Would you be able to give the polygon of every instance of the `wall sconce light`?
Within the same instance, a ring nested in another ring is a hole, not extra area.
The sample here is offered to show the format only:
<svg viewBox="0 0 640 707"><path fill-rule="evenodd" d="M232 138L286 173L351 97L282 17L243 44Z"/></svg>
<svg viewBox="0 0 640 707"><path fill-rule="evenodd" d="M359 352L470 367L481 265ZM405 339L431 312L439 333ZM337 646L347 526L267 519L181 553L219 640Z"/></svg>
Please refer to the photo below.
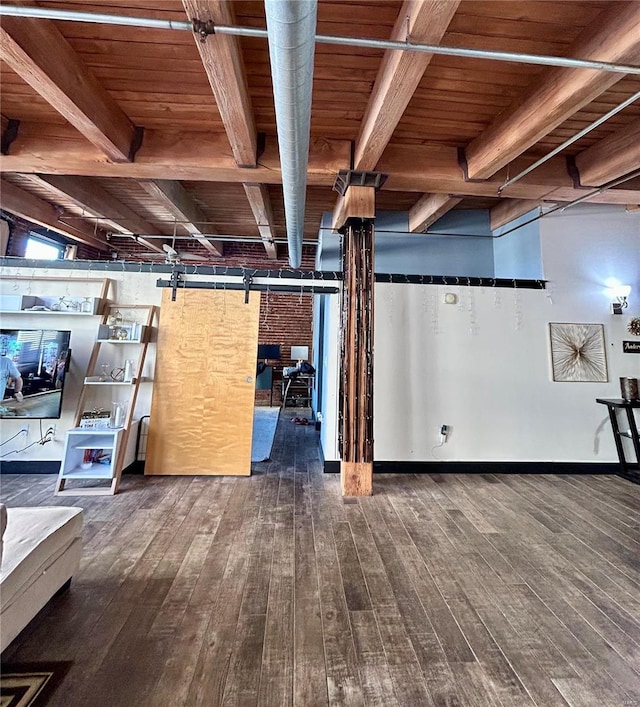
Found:
<svg viewBox="0 0 640 707"><path fill-rule="evenodd" d="M624 309L628 307L628 297L631 291L631 285L617 285L619 286L609 288L607 293L617 301L611 302L611 313L615 315L618 314L622 314Z"/></svg>

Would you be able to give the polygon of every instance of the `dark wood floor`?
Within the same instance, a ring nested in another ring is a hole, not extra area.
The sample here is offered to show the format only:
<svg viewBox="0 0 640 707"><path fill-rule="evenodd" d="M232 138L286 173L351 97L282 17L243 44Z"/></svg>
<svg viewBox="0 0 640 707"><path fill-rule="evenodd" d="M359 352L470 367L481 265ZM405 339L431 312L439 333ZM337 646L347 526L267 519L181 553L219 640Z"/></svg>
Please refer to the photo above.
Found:
<svg viewBox="0 0 640 707"><path fill-rule="evenodd" d="M640 706L640 487L611 476L376 475L373 497L347 503L340 497L338 476L321 474L314 429L290 424L289 416L281 418L272 461L258 465L252 478L126 477L118 497L53 498L54 478L38 476L2 476L2 499L11 505L75 504L86 508L82 567L69 592L53 600L3 655L3 661L73 660L72 668L49 704L58 707L153 707L190 705L346 705L575 706Z"/></svg>

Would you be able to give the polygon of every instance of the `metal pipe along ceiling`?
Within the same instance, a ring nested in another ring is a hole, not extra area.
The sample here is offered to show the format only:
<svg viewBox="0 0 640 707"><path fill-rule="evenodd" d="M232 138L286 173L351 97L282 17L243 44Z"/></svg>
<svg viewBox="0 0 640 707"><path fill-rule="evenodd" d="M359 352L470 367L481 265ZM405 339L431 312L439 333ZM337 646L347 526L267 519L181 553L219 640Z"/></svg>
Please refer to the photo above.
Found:
<svg viewBox="0 0 640 707"><path fill-rule="evenodd" d="M286 226L290 265L294 268L300 268L303 237L310 127L317 5L317 0L265 0L265 7L277 130L281 168Z"/></svg>
<svg viewBox="0 0 640 707"><path fill-rule="evenodd" d="M566 57L502 51L425 44L408 41L397 41L317 34L314 39L320 43L378 49L421 52L439 55L486 59L496 61L571 68L582 68L636 75L640 75L640 66L634 65ZM16 6L0 4L0 15L128 26L183 31L194 31L192 22L87 12L32 6ZM267 38L267 31L261 28L226 25L215 25L215 33L242 37Z"/></svg>

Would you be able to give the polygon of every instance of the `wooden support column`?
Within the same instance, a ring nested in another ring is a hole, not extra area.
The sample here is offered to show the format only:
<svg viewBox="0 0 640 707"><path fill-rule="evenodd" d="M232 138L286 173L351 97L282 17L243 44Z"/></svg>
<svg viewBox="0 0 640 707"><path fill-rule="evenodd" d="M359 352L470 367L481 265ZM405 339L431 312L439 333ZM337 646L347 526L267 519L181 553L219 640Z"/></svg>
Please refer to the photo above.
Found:
<svg viewBox="0 0 640 707"><path fill-rule="evenodd" d="M372 494L373 455L373 352L374 298L374 233L375 199L374 186L348 186L336 208L334 225L342 235L342 253L343 285L341 307L341 368L339 410L339 432L342 494L346 496L363 496Z"/></svg>

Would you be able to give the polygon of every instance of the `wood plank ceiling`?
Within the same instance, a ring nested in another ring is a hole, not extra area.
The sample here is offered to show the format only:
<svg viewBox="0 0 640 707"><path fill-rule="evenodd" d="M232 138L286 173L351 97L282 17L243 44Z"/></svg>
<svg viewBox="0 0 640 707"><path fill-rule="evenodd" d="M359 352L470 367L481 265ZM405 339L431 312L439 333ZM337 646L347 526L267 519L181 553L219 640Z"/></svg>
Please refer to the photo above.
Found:
<svg viewBox="0 0 640 707"><path fill-rule="evenodd" d="M108 251L137 234L151 255L174 236L190 236L195 250L211 262L224 262L225 236L250 237L261 243L265 262L277 256L276 242L285 238L285 222L267 39L214 35L202 40L191 32L3 16L0 32L3 153L0 157L2 209ZM421 231L453 208L491 208L492 224L499 225L543 202L567 202L640 168L640 101L635 102L526 177L500 192L504 181L640 90L638 74L557 67L316 43L304 241L316 239L322 211L332 211L337 199L331 187L339 169L377 169L389 175L377 202L380 209L410 212L410 230ZM568 0L405 0L318 1L317 33L489 50L589 59L640 66L640 2ZM194 18L261 29L266 26L263 2L256 0L109 0L99 3L80 0L38 1L40 7L183 21ZM640 205L640 184L633 180L593 196L593 202Z"/></svg>

